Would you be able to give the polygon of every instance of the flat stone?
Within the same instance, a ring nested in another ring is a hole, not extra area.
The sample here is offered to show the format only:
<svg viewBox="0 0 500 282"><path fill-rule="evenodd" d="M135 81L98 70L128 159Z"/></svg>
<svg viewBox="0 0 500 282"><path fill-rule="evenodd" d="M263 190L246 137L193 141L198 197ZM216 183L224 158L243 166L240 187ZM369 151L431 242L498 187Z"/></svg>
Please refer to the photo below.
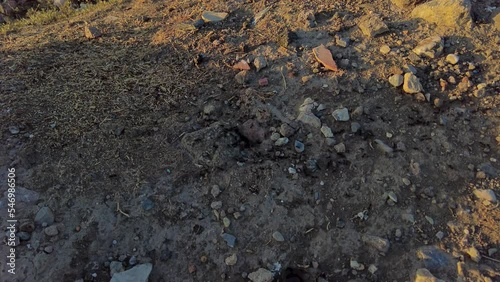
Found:
<svg viewBox="0 0 500 282"><path fill-rule="evenodd" d="M494 203L498 202L495 194L493 190L489 189L478 189L473 191L474 194L478 199L488 201Z"/></svg>
<svg viewBox="0 0 500 282"><path fill-rule="evenodd" d="M482 257L478 250L474 247L470 247L465 251L470 257L474 262L479 263Z"/></svg>
<svg viewBox="0 0 500 282"><path fill-rule="evenodd" d="M414 8L410 15L413 18L421 18L428 22L436 24L439 26L455 28L457 29L466 27L471 28L472 27L471 8L471 0L433 0L419 5Z"/></svg>
<svg viewBox="0 0 500 282"><path fill-rule="evenodd" d="M426 246L420 247L417 251L417 257L422 260L426 268L432 271L436 270L440 270L454 267L454 263L453 259L450 255L434 246Z"/></svg>
<svg viewBox="0 0 500 282"><path fill-rule="evenodd" d="M276 231L272 234L272 236L276 241L281 242L285 241L284 237L280 232Z"/></svg>
<svg viewBox="0 0 500 282"><path fill-rule="evenodd" d="M376 144L377 149L388 156L392 156L394 149L386 144L381 140L379 139L375 139L374 141Z"/></svg>
<svg viewBox="0 0 500 282"><path fill-rule="evenodd" d="M442 53L444 48L444 40L439 36L432 36L425 39L418 43L417 47L414 48L413 51L416 54L420 56L425 56L429 58L435 58L439 57Z"/></svg>
<svg viewBox="0 0 500 282"><path fill-rule="evenodd" d="M379 48L381 49L379 50L381 54L385 55L391 52L391 48L387 45L383 45Z"/></svg>
<svg viewBox="0 0 500 282"><path fill-rule="evenodd" d="M444 280L438 279L434 276L432 274L428 269L423 268L416 270L415 278L414 282L444 282Z"/></svg>
<svg viewBox="0 0 500 282"><path fill-rule="evenodd" d="M334 136L333 132L332 132L331 128L325 125L321 126L321 129L320 129L325 138L333 138Z"/></svg>
<svg viewBox="0 0 500 282"><path fill-rule="evenodd" d="M219 22L225 19L228 15L229 14L224 12L220 12L204 11L202 15L202 19L206 22Z"/></svg>
<svg viewBox="0 0 500 282"><path fill-rule="evenodd" d="M296 151L296 152L301 153L305 150L305 147L303 143L297 140L295 140L294 147Z"/></svg>
<svg viewBox="0 0 500 282"><path fill-rule="evenodd" d="M37 213L34 220L36 224L41 225L44 223L45 223L48 225L50 225L54 223L54 215L50 208L48 207L42 207Z"/></svg>
<svg viewBox="0 0 500 282"><path fill-rule="evenodd" d="M358 132L361 128L361 125L357 122L352 122L351 125L351 132L354 133Z"/></svg>
<svg viewBox="0 0 500 282"><path fill-rule="evenodd" d="M114 273L114 274L111 279L110 282L148 282L148 279L153 267L154 266L150 263L145 263L147 264L142 264L135 266L132 268L126 271Z"/></svg>
<svg viewBox="0 0 500 282"><path fill-rule="evenodd" d="M388 27L387 26L377 14L370 14L362 17L357 25L366 36L373 37L389 31Z"/></svg>
<svg viewBox="0 0 500 282"><path fill-rule="evenodd" d="M273 274L272 272L268 270L263 268L259 268L258 270L249 274L248 277L252 282L271 282L273 279Z"/></svg>
<svg viewBox="0 0 500 282"><path fill-rule="evenodd" d="M258 72L262 69L266 67L267 67L267 63L266 59L262 56L259 56L254 59L253 63L256 68L257 72Z"/></svg>
<svg viewBox="0 0 500 282"><path fill-rule="evenodd" d="M224 233L223 235L222 233L222 238L226 241L227 245L232 248L235 246L236 241L236 237L230 234L226 233Z"/></svg>
<svg viewBox="0 0 500 282"><path fill-rule="evenodd" d="M301 112L297 118L297 120L302 122L303 123L311 126L316 128L320 128L321 126L321 120L312 113L305 113Z"/></svg>
<svg viewBox="0 0 500 282"><path fill-rule="evenodd" d="M454 65L458 63L459 61L459 57L455 54L448 54L446 57L446 61L451 64Z"/></svg>
<svg viewBox="0 0 500 282"><path fill-rule="evenodd" d="M404 76L403 89L406 93L413 94L418 93L423 91L423 88L418 77L411 73L406 73Z"/></svg>
<svg viewBox="0 0 500 282"><path fill-rule="evenodd" d="M404 81L404 77L402 75L398 74L395 74L389 77L389 83L394 87L398 87L402 85Z"/></svg>
<svg viewBox="0 0 500 282"><path fill-rule="evenodd" d="M249 70L251 69L249 64L244 60L242 60L237 63L238 64L233 65L234 70L235 69L242 70Z"/></svg>
<svg viewBox="0 0 500 282"><path fill-rule="evenodd" d="M323 45L321 45L313 49L313 53L317 60L326 68L333 71L337 71L338 69L336 63L333 59L331 52Z"/></svg>
<svg viewBox="0 0 500 282"><path fill-rule="evenodd" d="M86 38L90 39L94 39L99 37L103 35L102 34L100 30L93 26L85 26L85 31L84 33Z"/></svg>
<svg viewBox="0 0 500 282"><path fill-rule="evenodd" d="M213 209L217 209L215 210L221 209L223 205L222 201L215 201L213 202L212 202L210 206Z"/></svg>
<svg viewBox="0 0 500 282"><path fill-rule="evenodd" d="M367 235L363 235L362 237L362 241L368 245L374 248L380 252L385 253L389 250L390 246L390 244L388 240L377 236Z"/></svg>
<svg viewBox="0 0 500 282"><path fill-rule="evenodd" d="M350 118L349 113L347 108L340 108L342 109L337 109L332 112L332 116L338 121L349 121Z"/></svg>
<svg viewBox="0 0 500 282"><path fill-rule="evenodd" d="M277 146L283 146L287 144L288 144L289 140L289 138L285 137L281 137L283 138L279 138L275 141L274 145Z"/></svg>

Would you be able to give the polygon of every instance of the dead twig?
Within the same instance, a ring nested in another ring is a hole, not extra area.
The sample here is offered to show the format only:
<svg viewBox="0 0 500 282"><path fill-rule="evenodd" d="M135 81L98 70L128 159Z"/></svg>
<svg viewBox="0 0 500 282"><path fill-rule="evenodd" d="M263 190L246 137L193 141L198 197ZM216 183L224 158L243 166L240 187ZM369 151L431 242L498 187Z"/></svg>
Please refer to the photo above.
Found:
<svg viewBox="0 0 500 282"><path fill-rule="evenodd" d="M116 211L121 213L122 214L127 217L130 217L130 215L124 212L120 209L120 205L118 201L117 203L117 206Z"/></svg>

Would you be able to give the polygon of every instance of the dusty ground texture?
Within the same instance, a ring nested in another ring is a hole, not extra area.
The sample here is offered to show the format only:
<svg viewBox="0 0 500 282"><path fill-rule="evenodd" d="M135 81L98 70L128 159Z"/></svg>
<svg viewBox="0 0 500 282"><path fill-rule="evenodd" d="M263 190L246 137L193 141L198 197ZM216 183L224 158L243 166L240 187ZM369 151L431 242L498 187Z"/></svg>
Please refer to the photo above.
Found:
<svg viewBox="0 0 500 282"><path fill-rule="evenodd" d="M271 273L276 281L415 281L417 270L425 268L443 281L499 281L500 275L499 204L476 197L478 189L488 189L500 196L499 162L500 158L500 72L499 33L493 28L491 7L500 7L499 1L472 3L473 28L445 27L409 17L413 4L401 9L387 1L218 1L178 1L157 2L145 1L114 1L95 10L45 26L29 26L1 35L0 88L0 140L1 226L5 229L7 168L16 168L18 236L16 275L7 274L6 259L0 259L1 281L110 281L110 268L121 270L150 262L153 266L148 281L258 281L253 272ZM320 129L295 119L306 97L317 103L311 113L332 130L335 141L327 140ZM389 83L389 76L410 71L412 66L423 87L421 94L409 94ZM421 40L434 35L443 37L443 53L435 58L417 57L411 52ZM363 16L377 12L389 31L371 38L358 28ZM328 72L315 60L312 49L323 44L330 50L340 70ZM193 26L205 10L229 12L224 21ZM101 30L102 36L91 40L84 36L86 23ZM331 112L346 107L350 114L349 121L336 121ZM250 62L251 69L244 74L231 67L242 59ZM256 57L263 56L268 66L257 72L253 63ZM46 206L54 213L37 222L34 217ZM455 66L445 61L448 54L457 54L461 60ZM286 134L289 142L279 147L274 141ZM237 240L228 244L222 234L232 234ZM304 151L295 149L295 140L304 144ZM258 85L261 78L267 78L268 86ZM255 15L268 8L260 19Z"/></svg>

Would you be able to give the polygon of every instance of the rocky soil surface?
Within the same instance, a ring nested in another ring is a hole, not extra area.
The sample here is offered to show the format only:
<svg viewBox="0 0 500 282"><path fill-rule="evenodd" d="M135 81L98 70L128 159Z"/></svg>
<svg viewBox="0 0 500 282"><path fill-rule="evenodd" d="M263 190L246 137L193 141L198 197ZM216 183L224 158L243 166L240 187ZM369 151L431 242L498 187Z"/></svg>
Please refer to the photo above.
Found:
<svg viewBox="0 0 500 282"><path fill-rule="evenodd" d="M7 233L4 242L8 243L8 168L15 168L16 192L16 275L11 275L4 254L0 260L0 281L318 281L500 281L500 215L498 198L500 191L500 1L439 0L327 1L187 1L112 0L107 5L46 26L29 26L0 35L0 143L0 225ZM10 249L3 244L2 255Z"/></svg>

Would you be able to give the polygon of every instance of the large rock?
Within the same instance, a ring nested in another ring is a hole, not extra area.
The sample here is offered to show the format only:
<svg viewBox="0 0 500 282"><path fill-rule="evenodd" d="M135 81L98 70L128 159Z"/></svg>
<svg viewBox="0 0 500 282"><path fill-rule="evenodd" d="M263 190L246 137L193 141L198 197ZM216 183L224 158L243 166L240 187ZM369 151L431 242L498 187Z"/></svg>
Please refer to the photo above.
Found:
<svg viewBox="0 0 500 282"><path fill-rule="evenodd" d="M436 270L436 271L441 270L450 269L456 267L452 256L434 246L422 246L417 251L417 256L423 263L426 268L433 271Z"/></svg>
<svg viewBox="0 0 500 282"><path fill-rule="evenodd" d="M48 226L49 225L53 224L55 219L54 215L52 211L49 207L42 207L37 213L34 220L36 224L41 225L45 222Z"/></svg>
<svg viewBox="0 0 500 282"><path fill-rule="evenodd" d="M444 282L444 280L438 279L432 275L432 273L427 269L423 268L416 270L415 278L415 282Z"/></svg>
<svg viewBox="0 0 500 282"><path fill-rule="evenodd" d="M493 25L496 29L496 30L500 31L500 9L497 9L496 13L497 14L493 16L492 21Z"/></svg>
<svg viewBox="0 0 500 282"><path fill-rule="evenodd" d="M362 17L359 22L358 25L361 30L366 36L373 37L386 32L389 31L388 27L387 26L380 17L376 14L369 14L367 15Z"/></svg>
<svg viewBox="0 0 500 282"><path fill-rule="evenodd" d="M273 276L272 272L268 270L263 268L259 268L258 270L249 274L248 277L252 282L270 282L273 280Z"/></svg>
<svg viewBox="0 0 500 282"><path fill-rule="evenodd" d="M126 271L122 272L115 273L112 277L110 281L111 282L148 282L148 278L151 272L153 267L151 263L148 263L144 264L138 265Z"/></svg>
<svg viewBox="0 0 500 282"><path fill-rule="evenodd" d="M314 101L310 98L306 98L303 103L300 107L299 110L299 114L297 118L297 121L301 121L302 123L307 124L314 127L319 128L321 127L321 121L317 116L316 117L312 111L314 108Z"/></svg>
<svg viewBox="0 0 500 282"><path fill-rule="evenodd" d="M407 8L414 5L416 2L416 0L391 0L392 3L402 9Z"/></svg>
<svg viewBox="0 0 500 282"><path fill-rule="evenodd" d="M417 6L411 13L411 18L422 18L428 22L437 24L438 26L442 26L455 28L472 27L472 19L470 14L471 8L471 4L470 0L433 0Z"/></svg>
<svg viewBox="0 0 500 282"><path fill-rule="evenodd" d="M406 73L404 76L403 90L407 93L412 94L418 93L423 91L423 88L419 80L414 74L410 73Z"/></svg>
<svg viewBox="0 0 500 282"><path fill-rule="evenodd" d="M444 47L444 40L439 36L432 36L425 39L418 43L417 47L414 48L413 51L416 54L420 56L426 56L433 59L434 58L438 57L442 54Z"/></svg>

